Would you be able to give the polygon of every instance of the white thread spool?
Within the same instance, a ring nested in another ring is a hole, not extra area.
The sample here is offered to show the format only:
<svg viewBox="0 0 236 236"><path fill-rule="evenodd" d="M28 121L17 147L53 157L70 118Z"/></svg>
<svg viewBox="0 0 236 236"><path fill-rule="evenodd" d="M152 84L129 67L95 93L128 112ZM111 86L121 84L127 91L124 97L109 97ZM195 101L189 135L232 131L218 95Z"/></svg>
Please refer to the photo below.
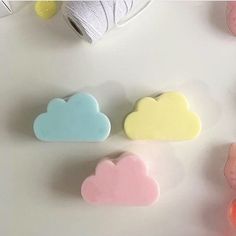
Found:
<svg viewBox="0 0 236 236"><path fill-rule="evenodd" d="M75 30L78 35L90 43L95 42L103 37L104 34L115 26L125 18L133 8L136 0L104 0L102 1L79 1L65 2L62 8L63 14L66 20L71 27ZM136 15L151 2L149 0L144 7L135 14Z"/></svg>

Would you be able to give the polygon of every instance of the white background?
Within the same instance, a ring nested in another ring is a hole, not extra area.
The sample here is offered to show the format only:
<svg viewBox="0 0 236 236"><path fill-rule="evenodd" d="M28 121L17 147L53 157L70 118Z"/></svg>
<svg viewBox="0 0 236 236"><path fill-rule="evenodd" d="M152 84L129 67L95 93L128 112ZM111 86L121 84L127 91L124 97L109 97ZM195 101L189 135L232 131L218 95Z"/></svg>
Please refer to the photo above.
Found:
<svg viewBox="0 0 236 236"><path fill-rule="evenodd" d="M141 15L122 28L113 30L97 43L92 45L80 40L66 24L60 13L49 21L44 21L34 15L33 4L29 4L12 16L0 19L0 192L0 235L5 236L136 236L186 236L229 236L236 234L230 227L226 216L227 206L236 194L228 186L223 175L223 170L229 145L236 140L236 38L228 33L225 23L225 2L154 2ZM133 151L146 160L152 174L161 185L161 197L158 203L149 208L101 207L88 206L80 197L80 186L83 179L92 173L98 160L107 155L123 151ZM136 100L142 97L173 90L181 91L188 97L192 110L198 113L202 120L203 126L201 135L194 141L177 143L137 142L129 141L122 132L122 121L126 114L131 111ZM112 123L112 134L108 141L98 144L70 143L46 143L37 141L32 132L32 124L35 117L46 109L48 101L55 97L64 97L80 90L90 92L99 100L102 111L110 116Z"/></svg>

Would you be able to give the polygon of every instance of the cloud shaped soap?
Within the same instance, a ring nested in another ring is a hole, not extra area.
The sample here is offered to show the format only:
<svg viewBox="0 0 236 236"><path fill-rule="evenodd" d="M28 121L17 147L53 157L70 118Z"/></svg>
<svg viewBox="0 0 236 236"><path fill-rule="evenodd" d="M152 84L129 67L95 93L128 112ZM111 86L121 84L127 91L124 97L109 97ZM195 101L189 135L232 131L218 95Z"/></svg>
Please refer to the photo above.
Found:
<svg viewBox="0 0 236 236"><path fill-rule="evenodd" d="M172 141L176 141L189 140L195 138L200 133L201 129L201 122L198 116L194 113L189 110L189 106L188 102L186 98L183 94L176 92L167 92L155 98L149 97L143 98L137 102L135 111L129 114L126 118L124 124L124 129L126 134L130 139L137 140L155 140Z"/></svg>
<svg viewBox="0 0 236 236"><path fill-rule="evenodd" d="M50 101L47 108L47 112L39 115L35 120L33 126L34 132L36 136L39 140L46 141L67 141L96 142L103 141L109 136L111 128L110 122L107 116L99 111L99 105L97 101L94 97L89 94L83 93L79 93L74 95L66 102L65 100L57 98Z"/></svg>
<svg viewBox="0 0 236 236"><path fill-rule="evenodd" d="M81 194L83 199L89 203L97 205L111 205L134 206L144 206L149 205L153 203L158 199L159 195L159 187L155 180L148 175L146 166L144 162L135 155L133 154L123 153L118 159L114 161L110 160L103 160L97 165L95 175L90 176L86 179L84 181L81 188Z"/></svg>

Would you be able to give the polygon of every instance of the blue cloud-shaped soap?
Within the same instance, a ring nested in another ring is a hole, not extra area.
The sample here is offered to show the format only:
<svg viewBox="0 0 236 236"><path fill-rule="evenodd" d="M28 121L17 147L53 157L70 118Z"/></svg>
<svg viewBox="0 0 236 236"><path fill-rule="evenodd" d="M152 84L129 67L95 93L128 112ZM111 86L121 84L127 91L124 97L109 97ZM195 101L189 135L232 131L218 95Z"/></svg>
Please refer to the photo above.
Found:
<svg viewBox="0 0 236 236"><path fill-rule="evenodd" d="M35 120L33 126L34 132L36 136L39 140L46 141L70 141L93 142L103 141L110 135L111 126L110 122L108 118L105 114L101 113L99 109L99 105L97 101L94 97L89 94L83 93L79 93L74 95L66 102L65 100L57 98L50 101L47 108L47 112L39 115Z"/></svg>

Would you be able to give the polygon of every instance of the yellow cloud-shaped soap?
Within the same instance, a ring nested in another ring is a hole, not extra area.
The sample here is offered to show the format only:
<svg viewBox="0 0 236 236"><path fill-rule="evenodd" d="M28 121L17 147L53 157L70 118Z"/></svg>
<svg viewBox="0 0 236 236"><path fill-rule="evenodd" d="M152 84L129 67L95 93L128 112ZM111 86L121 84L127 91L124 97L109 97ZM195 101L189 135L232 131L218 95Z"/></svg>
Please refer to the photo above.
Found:
<svg viewBox="0 0 236 236"><path fill-rule="evenodd" d="M186 98L183 94L176 92L167 92L155 98L147 97L143 98L137 102L135 111L129 114L126 118L124 124L124 129L126 134L130 139L137 140L159 140L174 141L189 140L194 138L200 133L201 129L201 122L198 116L194 113L189 110L189 106L188 102Z"/></svg>

